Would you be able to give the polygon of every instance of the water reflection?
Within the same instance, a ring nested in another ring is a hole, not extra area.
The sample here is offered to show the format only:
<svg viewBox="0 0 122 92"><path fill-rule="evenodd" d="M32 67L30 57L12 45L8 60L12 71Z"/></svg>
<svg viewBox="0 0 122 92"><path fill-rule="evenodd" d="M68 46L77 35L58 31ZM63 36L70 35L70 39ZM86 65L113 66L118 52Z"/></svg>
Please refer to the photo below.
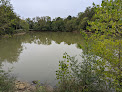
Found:
<svg viewBox="0 0 122 92"><path fill-rule="evenodd" d="M34 43L39 44L50 45L51 43L51 41L55 41L57 44L61 44L59 43L64 42L69 45L72 44L83 44L83 39L81 35L81 34L72 33L58 32L40 32L36 33L32 33L28 34L29 35L25 37L29 37L29 40L25 41L28 43L36 42Z"/></svg>
<svg viewBox="0 0 122 92"><path fill-rule="evenodd" d="M3 39L0 40L0 61L3 65L3 69L7 70L5 69L9 68L14 67L12 73L22 80L32 81L33 80L41 80L39 81L44 82L46 81L52 83L50 84L55 84L53 83L55 80L55 72L58 67L58 61L61 60L62 60L63 53L66 52L70 55L73 56L81 54L82 50L78 48L77 49L77 44L82 44L83 46L83 40L81 35L80 34L70 33L52 32L40 32L36 33L30 33L20 36L15 36L11 38ZM76 57L79 58L81 57Z"/></svg>
<svg viewBox="0 0 122 92"><path fill-rule="evenodd" d="M14 62L18 61L18 57L23 49L22 44L25 43L31 43L40 44L47 45L51 45L51 41L55 41L58 45L59 44L62 42L64 42L64 43L69 45L74 44L82 44L83 46L83 40L81 35L79 34L68 33L54 32L40 32L38 33L34 33L26 34L22 36L16 36L12 38L1 39L0 42L0 59L1 63L3 61Z"/></svg>
<svg viewBox="0 0 122 92"><path fill-rule="evenodd" d="M0 62L2 62L6 61L11 63L14 62L18 61L18 57L20 54L22 50L22 46L21 45L22 41L20 39L14 38L15 39L11 38L9 39L4 39L0 40Z"/></svg>

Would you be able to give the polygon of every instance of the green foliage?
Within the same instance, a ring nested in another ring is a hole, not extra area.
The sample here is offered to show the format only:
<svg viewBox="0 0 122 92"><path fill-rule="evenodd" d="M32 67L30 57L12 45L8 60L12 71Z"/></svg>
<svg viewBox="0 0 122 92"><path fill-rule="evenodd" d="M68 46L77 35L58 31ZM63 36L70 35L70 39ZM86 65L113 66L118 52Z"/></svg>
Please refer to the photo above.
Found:
<svg viewBox="0 0 122 92"><path fill-rule="evenodd" d="M95 14L94 7L93 8L89 7L87 7L85 11L85 12L80 13L79 12L78 17L73 17L69 15L67 18L62 18L58 17L54 19L51 21L51 18L49 16L43 17L36 17L32 19L28 18L27 17L26 21L29 25L29 27L31 30L40 31L59 31L63 32L65 31L69 32L76 31L80 31L80 29L86 30L86 27L89 26L87 21L93 20L94 12Z"/></svg>
<svg viewBox="0 0 122 92"><path fill-rule="evenodd" d="M73 18L69 20L68 17L66 21L65 19L65 30L68 31L73 32L71 31L76 31L77 29L76 18L74 16Z"/></svg>
<svg viewBox="0 0 122 92"><path fill-rule="evenodd" d="M29 29L29 25L25 20L21 20L20 22L20 26L23 30L28 31Z"/></svg>
<svg viewBox="0 0 122 92"><path fill-rule="evenodd" d="M4 71L0 69L0 92L14 92L15 90L15 83L14 85L15 78L11 77L9 74L9 72L7 73Z"/></svg>
<svg viewBox="0 0 122 92"><path fill-rule="evenodd" d="M108 63L104 63L104 61L100 58L99 57L88 54L86 54L82 55L82 60L80 62L77 60L75 60L75 57L71 57L65 53L63 57L64 59L63 61L59 61L59 70L56 71L57 80L59 80L58 85L59 83L58 88L59 92L111 92L113 90L114 92L114 86L112 84L113 81L111 79L107 79L107 77L103 74L107 72L106 71L105 69L107 68L107 66L103 66L103 62L104 64L104 65Z"/></svg>
<svg viewBox="0 0 122 92"><path fill-rule="evenodd" d="M112 34L112 33L117 35L118 33L121 34L122 34L122 19L121 21L122 15L122 11L121 7L122 9L122 4L121 0L113 0L107 1L109 0L103 0L100 8L100 6L95 7L95 13L96 13L94 17L95 19L95 21L89 21L89 25L91 25L90 29L89 30L93 31L94 29L96 33L100 33L98 32L105 33L106 35L108 34Z"/></svg>
<svg viewBox="0 0 122 92"><path fill-rule="evenodd" d="M34 24L33 20L32 20L29 18L27 18L26 21L29 25L29 29L34 29Z"/></svg>
<svg viewBox="0 0 122 92"><path fill-rule="evenodd" d="M13 8L9 1L10 0L0 0L0 35L10 34L10 35L14 33L14 29L15 30L23 28L24 30L28 30L28 28L26 27L28 27L27 23L24 23L22 27L20 27L20 23L22 23L19 21L24 21L20 19L19 16L18 16L13 12Z"/></svg>
<svg viewBox="0 0 122 92"><path fill-rule="evenodd" d="M14 15L12 7L9 2L8 0L1 0L0 7L0 21L1 19L0 24L0 29L1 33L0 31L1 34L7 33L14 21L13 17ZM6 32L6 30L7 30L7 31Z"/></svg>
<svg viewBox="0 0 122 92"><path fill-rule="evenodd" d="M112 83L116 91L121 92L122 90L122 56L122 46L121 48L122 41L121 37L122 31L122 19L121 21L122 15L122 4L121 0L113 0L107 1L109 0L103 0L101 6L96 6L95 9L96 13L94 17L95 19L95 21L91 21L87 22L92 26L88 27L88 30L93 31L95 31L95 34L91 34L93 35L88 39L92 39L93 41L92 47L89 51L96 55L102 58L104 62L101 63L102 67L106 65L107 62L109 65L106 72L104 72L104 75L108 78L114 80Z"/></svg>
<svg viewBox="0 0 122 92"><path fill-rule="evenodd" d="M34 21L34 17L33 20L29 21L32 23L30 24L29 22L30 28L31 29L32 27L33 30L40 31L49 31L51 28L51 18L48 16L44 17L36 17ZM26 20L27 20L27 19L26 18ZM35 20L36 20L36 21L35 22Z"/></svg>
<svg viewBox="0 0 122 92"><path fill-rule="evenodd" d="M63 56L66 60L59 62L59 66L60 66L59 70L57 72L57 79L59 79L59 84L60 82L59 88L61 92L63 91L65 92L69 91L72 92L76 91L79 92L121 92L122 90L122 46L121 48L122 41L121 37L122 31L121 32L122 26L122 19L121 21L122 16L122 12L121 8L122 4L121 0L103 0L101 6L94 6L95 11L95 15L91 21L86 22L88 18L84 17L83 21L80 24L85 26L86 23L88 23L87 30L91 31L95 31L96 32L89 37L87 34L83 34L86 41L86 47L83 48L84 52L82 58L84 59L80 62L79 62L66 54ZM83 17L83 13L79 14ZM68 64L69 66L64 68L63 66L67 66ZM89 42L92 40L92 43ZM64 80L66 81L61 81Z"/></svg>
<svg viewBox="0 0 122 92"><path fill-rule="evenodd" d="M101 67L106 66L106 63L108 63L107 66L108 64L107 69L109 69L105 72L104 73L107 78L110 78L114 80L112 83L113 83L115 89L116 87L117 91L120 90L122 90L121 84L122 82L122 74L121 76L122 72L121 70L122 68L122 49L120 44L122 44L122 40L118 40L118 38L116 39L111 37L107 37L106 39L106 35L101 35L103 36L100 36L94 39L93 43L91 47L93 48L90 49L90 53L91 52L96 55L102 58L103 62L101 62ZM92 37L93 39L93 36Z"/></svg>
<svg viewBox="0 0 122 92"><path fill-rule="evenodd" d="M59 17L53 20L51 25L52 31L65 31L65 29L64 22L62 18Z"/></svg>
<svg viewBox="0 0 122 92"><path fill-rule="evenodd" d="M78 17L77 21L78 25L78 29L81 30L81 29L86 31L86 27L90 25L88 25L88 21L94 20L94 18L93 17L95 13L94 8L95 7L90 8L92 7L87 7L85 11L83 12L78 13Z"/></svg>

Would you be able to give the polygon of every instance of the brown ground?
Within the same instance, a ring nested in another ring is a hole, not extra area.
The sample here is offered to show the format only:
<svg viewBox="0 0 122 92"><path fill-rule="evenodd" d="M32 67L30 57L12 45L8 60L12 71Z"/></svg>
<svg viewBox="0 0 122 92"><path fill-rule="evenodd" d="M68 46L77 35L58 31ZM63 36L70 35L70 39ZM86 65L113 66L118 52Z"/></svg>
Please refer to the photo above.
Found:
<svg viewBox="0 0 122 92"><path fill-rule="evenodd" d="M38 87L39 86L32 84L34 83L31 84L27 82L16 81L15 84L16 87L16 91L14 92L36 92L36 90L40 90L40 92L42 91L47 92L53 92L54 90L52 86L48 85L46 85Z"/></svg>

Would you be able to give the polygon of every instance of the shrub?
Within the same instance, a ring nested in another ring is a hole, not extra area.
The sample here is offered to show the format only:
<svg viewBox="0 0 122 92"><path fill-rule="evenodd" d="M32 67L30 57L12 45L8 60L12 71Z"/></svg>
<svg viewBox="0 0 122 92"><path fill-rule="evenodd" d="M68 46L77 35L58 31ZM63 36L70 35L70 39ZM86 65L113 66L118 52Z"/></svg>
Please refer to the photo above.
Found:
<svg viewBox="0 0 122 92"><path fill-rule="evenodd" d="M0 69L0 92L14 92L15 88L15 78L10 76L9 72L6 73L6 72Z"/></svg>
<svg viewBox="0 0 122 92"><path fill-rule="evenodd" d="M113 84L112 86L112 81L111 79L106 77L105 74L107 67L100 63L104 63L104 61L99 57L88 54L86 55L82 55L82 60L80 63L79 61L74 58L76 57L70 57L66 52L63 57L64 59L63 61L59 61L59 70L56 71L56 73L57 77L56 75L57 80L59 80L58 85L58 91L61 92L109 92L114 91Z"/></svg>

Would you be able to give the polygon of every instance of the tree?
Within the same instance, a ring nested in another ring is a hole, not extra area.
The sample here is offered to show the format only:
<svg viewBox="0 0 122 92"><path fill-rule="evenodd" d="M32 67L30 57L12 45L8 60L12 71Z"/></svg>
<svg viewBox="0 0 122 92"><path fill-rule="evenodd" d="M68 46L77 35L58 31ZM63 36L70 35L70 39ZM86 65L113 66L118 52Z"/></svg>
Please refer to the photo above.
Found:
<svg viewBox="0 0 122 92"><path fill-rule="evenodd" d="M24 30L28 30L27 25L28 27L27 23L23 23L26 21L21 20L20 17L16 15L17 14L13 12L13 8L9 1L10 0L0 0L0 35L10 34L10 35L16 32L14 31L21 28L24 28Z"/></svg>
<svg viewBox="0 0 122 92"><path fill-rule="evenodd" d="M25 31L28 31L29 29L29 25L25 20L21 20L20 23L21 28Z"/></svg>
<svg viewBox="0 0 122 92"><path fill-rule="evenodd" d="M51 30L51 18L49 16L45 16L45 17L37 17L34 19L33 22L34 23L34 30L39 30L39 31L50 31ZM35 20L36 19L36 20ZM35 21L35 22L34 22Z"/></svg>
<svg viewBox="0 0 122 92"><path fill-rule="evenodd" d="M13 30L11 27L14 23L15 18L13 17L17 16L13 13L13 9L12 6L8 0L0 0L0 21L1 19L0 24L0 34L11 33Z"/></svg>
<svg viewBox="0 0 122 92"><path fill-rule="evenodd" d="M55 18L52 22L52 25L51 26L53 31L65 31L64 20L62 18L58 17L59 18Z"/></svg>
<svg viewBox="0 0 122 92"><path fill-rule="evenodd" d="M77 29L76 18L75 17L71 19L66 19L65 22L65 30L70 32L78 30Z"/></svg>
<svg viewBox="0 0 122 92"><path fill-rule="evenodd" d="M110 33L110 32L115 34L119 34L117 33L121 34L122 33L121 28L122 30L122 21L121 17L122 19L122 13L121 8L122 4L121 6L122 3L121 0L114 0L106 1L108 0L103 0L101 6L103 7L97 6L95 12L96 10L96 13L94 17L95 18L97 19L89 24L93 25L91 26L91 30L96 30L96 32L97 34L99 30L100 31L106 33ZM92 26L95 25L97 26Z"/></svg>
<svg viewBox="0 0 122 92"><path fill-rule="evenodd" d="M92 26L88 27L88 30L92 31L95 30L95 34L91 36L91 38L93 41L91 52L100 57L105 62L101 62L102 67L106 66L108 70L109 71L104 70L104 79L109 80L111 80L111 85L113 85L116 91L122 91L122 57L122 48L121 46L122 42L121 38L122 30L122 8L122 4L121 0L103 0L101 6L97 6L95 7L95 11L96 13L94 17L95 19L95 21L91 21L87 22Z"/></svg>
<svg viewBox="0 0 122 92"><path fill-rule="evenodd" d="M86 27L89 26L87 21L89 20L89 21L93 20L93 17L95 13L94 8L95 7L90 8L92 7L87 7L85 11L84 12L80 12L78 15L77 22L78 26L78 30L83 29L81 30L86 30Z"/></svg>
<svg viewBox="0 0 122 92"><path fill-rule="evenodd" d="M32 21L30 18L26 18L26 21L29 25L29 29L33 29L34 25L33 19Z"/></svg>
<svg viewBox="0 0 122 92"><path fill-rule="evenodd" d="M72 16L70 15L65 19L70 20L72 19Z"/></svg>

